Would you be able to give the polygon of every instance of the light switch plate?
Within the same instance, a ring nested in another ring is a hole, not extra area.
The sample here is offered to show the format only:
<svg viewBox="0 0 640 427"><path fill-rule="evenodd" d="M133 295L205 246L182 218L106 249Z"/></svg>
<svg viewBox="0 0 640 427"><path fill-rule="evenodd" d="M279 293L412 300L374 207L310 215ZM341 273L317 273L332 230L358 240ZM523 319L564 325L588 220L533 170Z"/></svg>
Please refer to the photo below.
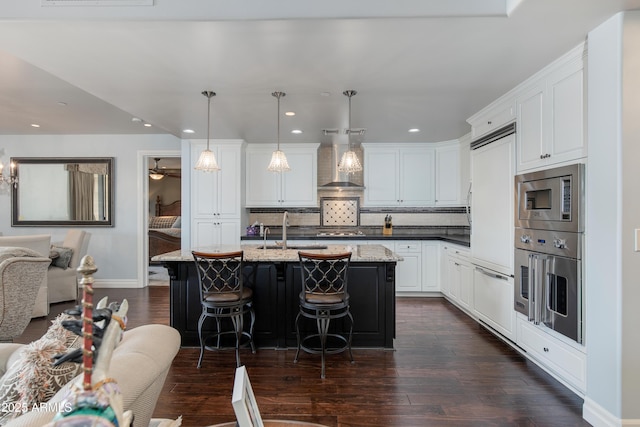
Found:
<svg viewBox="0 0 640 427"><path fill-rule="evenodd" d="M635 251L638 252L640 251L640 229L635 229Z"/></svg>

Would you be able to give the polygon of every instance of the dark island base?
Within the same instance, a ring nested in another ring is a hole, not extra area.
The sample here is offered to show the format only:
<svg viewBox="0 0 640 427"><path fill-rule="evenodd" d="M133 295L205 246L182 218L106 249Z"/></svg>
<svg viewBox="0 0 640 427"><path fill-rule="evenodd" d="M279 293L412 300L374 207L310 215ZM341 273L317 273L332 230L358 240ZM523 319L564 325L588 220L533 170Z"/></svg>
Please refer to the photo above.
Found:
<svg viewBox="0 0 640 427"><path fill-rule="evenodd" d="M259 348L271 348L284 349L297 347L295 321L298 311L298 300L302 285L299 264L290 262L275 263L262 262L245 264L245 286L251 287L254 293L253 298L256 317L254 333L254 343ZM354 320L353 347L392 349L395 336L395 263L365 262L351 264L348 279L348 291L350 295L351 309ZM188 261L174 262L163 262L171 277L170 288L170 324L180 332L182 339L182 346L199 346L197 326L201 310L198 280L194 263ZM332 332L348 331L347 325L336 321L332 326ZM205 334L215 332L215 320L205 322ZM315 331L315 323L309 322L302 326L305 333ZM244 322L248 331L249 318Z"/></svg>

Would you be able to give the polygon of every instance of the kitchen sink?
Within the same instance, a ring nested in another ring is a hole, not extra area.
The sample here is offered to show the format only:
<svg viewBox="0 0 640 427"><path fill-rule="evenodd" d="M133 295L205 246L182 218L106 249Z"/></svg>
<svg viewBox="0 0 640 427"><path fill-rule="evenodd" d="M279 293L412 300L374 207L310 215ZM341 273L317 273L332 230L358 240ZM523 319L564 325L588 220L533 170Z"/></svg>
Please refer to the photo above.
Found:
<svg viewBox="0 0 640 427"><path fill-rule="evenodd" d="M300 250L316 250L327 249L328 245L287 245L287 249ZM277 249L282 250L284 246L276 245L268 245L264 246L260 246L259 249L266 249L270 250L273 249Z"/></svg>

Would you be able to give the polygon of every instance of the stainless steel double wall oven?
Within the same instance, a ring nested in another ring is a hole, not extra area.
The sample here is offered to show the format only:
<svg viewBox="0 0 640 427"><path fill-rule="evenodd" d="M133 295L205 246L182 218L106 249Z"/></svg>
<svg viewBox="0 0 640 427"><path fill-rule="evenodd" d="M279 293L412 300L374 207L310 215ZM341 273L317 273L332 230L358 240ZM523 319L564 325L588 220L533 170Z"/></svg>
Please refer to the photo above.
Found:
<svg viewBox="0 0 640 427"><path fill-rule="evenodd" d="M579 343L583 343L584 335L583 313L582 258L584 223L584 165L577 164L515 176L515 284L514 306L515 310L528 316L529 320L537 324L541 324Z"/></svg>

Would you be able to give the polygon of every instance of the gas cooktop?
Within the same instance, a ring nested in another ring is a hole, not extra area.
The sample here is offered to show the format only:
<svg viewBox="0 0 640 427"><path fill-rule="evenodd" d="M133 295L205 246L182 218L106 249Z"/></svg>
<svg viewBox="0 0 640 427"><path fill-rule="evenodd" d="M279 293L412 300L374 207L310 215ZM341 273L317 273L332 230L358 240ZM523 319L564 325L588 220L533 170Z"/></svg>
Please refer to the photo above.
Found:
<svg viewBox="0 0 640 427"><path fill-rule="evenodd" d="M320 232L315 236L322 237L346 237L361 236L365 236L365 234L361 231L328 231L326 232Z"/></svg>

